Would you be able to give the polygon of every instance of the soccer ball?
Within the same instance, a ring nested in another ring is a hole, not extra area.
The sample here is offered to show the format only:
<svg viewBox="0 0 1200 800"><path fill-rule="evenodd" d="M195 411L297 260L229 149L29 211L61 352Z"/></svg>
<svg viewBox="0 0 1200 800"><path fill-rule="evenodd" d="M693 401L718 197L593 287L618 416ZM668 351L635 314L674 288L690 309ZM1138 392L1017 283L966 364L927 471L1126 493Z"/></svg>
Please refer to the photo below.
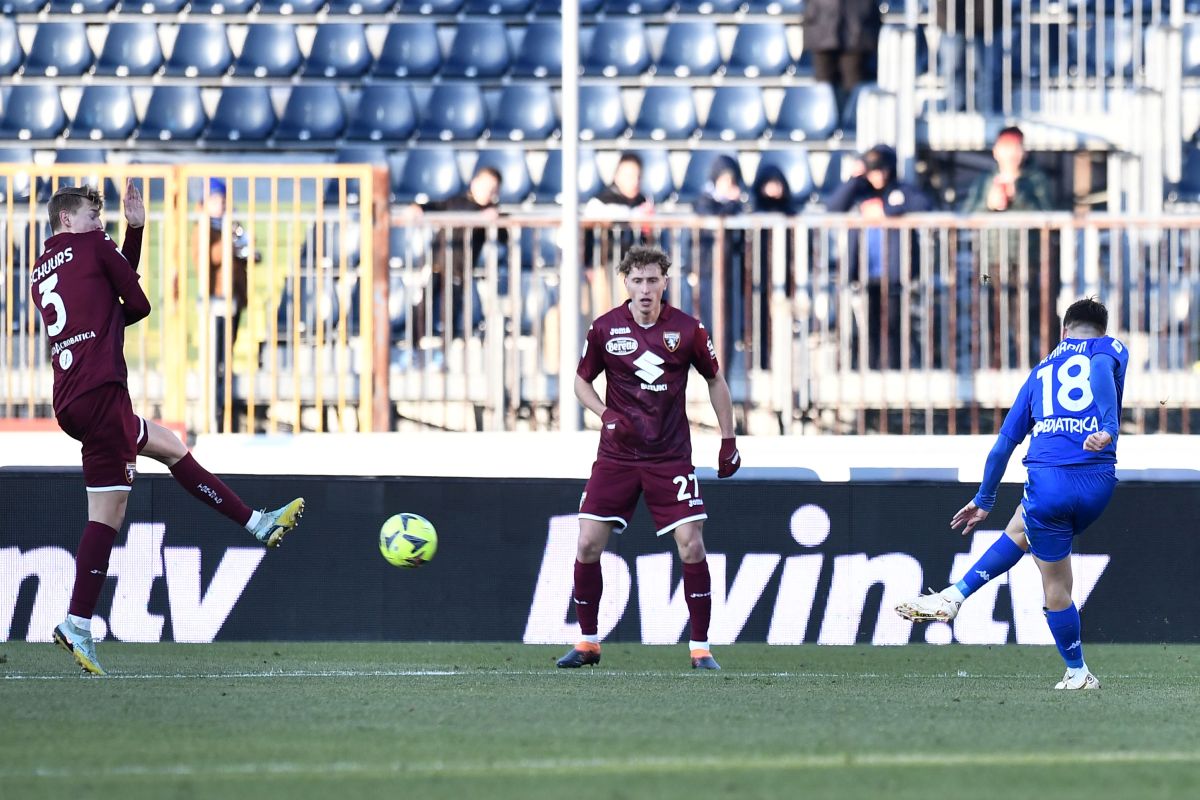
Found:
<svg viewBox="0 0 1200 800"><path fill-rule="evenodd" d="M433 524L419 514L401 513L393 516L386 520L380 530L379 545L383 557L394 566L409 568L416 568L431 560L435 555L438 544L438 536Z"/></svg>

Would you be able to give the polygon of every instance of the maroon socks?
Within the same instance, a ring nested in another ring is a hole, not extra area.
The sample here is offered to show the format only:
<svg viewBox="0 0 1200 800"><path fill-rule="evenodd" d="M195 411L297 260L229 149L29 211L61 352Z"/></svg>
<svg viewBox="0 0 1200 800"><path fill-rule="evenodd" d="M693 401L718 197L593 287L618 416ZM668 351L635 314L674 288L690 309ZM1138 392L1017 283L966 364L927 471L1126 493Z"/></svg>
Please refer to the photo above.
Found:
<svg viewBox="0 0 1200 800"><path fill-rule="evenodd" d="M694 564L683 563L683 581L686 600L690 616L691 640L698 642L707 642L711 613L711 577L706 559Z"/></svg>
<svg viewBox="0 0 1200 800"><path fill-rule="evenodd" d="M600 562L583 563L576 560L574 568L574 599L577 617L583 636L596 636L598 632L598 608L603 589L603 580Z"/></svg>
<svg viewBox="0 0 1200 800"><path fill-rule="evenodd" d="M172 475L188 492L220 513L244 527L251 517L252 510L222 481L199 464L190 452L170 468Z"/></svg>
<svg viewBox="0 0 1200 800"><path fill-rule="evenodd" d="M76 573L68 613L86 620L92 618L98 598L107 575L110 555L118 532L101 522L89 521L84 529L76 555Z"/></svg>

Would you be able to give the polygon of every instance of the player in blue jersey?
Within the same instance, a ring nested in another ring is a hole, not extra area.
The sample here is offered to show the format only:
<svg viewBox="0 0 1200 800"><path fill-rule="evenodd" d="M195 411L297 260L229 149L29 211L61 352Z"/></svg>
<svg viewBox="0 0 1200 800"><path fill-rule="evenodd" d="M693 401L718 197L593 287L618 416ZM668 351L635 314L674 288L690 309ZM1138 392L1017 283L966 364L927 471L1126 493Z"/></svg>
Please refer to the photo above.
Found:
<svg viewBox="0 0 1200 800"><path fill-rule="evenodd" d="M897 606L896 613L912 621L952 621L964 600L989 581L1011 569L1026 552L1031 552L1042 576L1047 622L1068 670L1055 689L1098 689L1101 685L1085 664L1082 651L1080 617L1071 595L1073 581L1070 557L1073 540L1098 518L1110 500L1117 481L1115 475L1116 449L1128 352L1120 341L1106 335L1108 314L1102 303L1089 297L1071 305L1064 318L1063 341L1035 367L1023 385L987 459L983 481L975 498L954 515L950 527L968 535L987 518L995 502L997 489L1015 447L1032 432L1032 439L1024 463L1028 472L1022 503L1004 532L957 584Z"/></svg>

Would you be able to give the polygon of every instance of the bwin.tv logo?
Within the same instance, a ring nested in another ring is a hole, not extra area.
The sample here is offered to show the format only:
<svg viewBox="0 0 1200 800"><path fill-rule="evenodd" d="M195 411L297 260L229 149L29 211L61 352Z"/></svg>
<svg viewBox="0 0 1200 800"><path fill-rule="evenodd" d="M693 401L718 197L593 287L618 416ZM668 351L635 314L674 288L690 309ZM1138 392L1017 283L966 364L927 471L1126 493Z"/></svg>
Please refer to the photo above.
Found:
<svg viewBox="0 0 1200 800"><path fill-rule="evenodd" d="M771 604L768 644L802 644L813 620L819 619L815 643L833 645L856 644L869 590L881 583L882 597L869 641L877 645L898 645L910 642L914 624L893 613L894 606L920 594L924 586L958 581L1003 532L976 530L968 552L956 554L948 577L925 576L919 560L904 552L827 555L819 551L832 532L829 514L817 504L799 506L791 516L788 534L802 554L745 553L732 576L727 555L710 552L707 557L712 577L712 618L710 642L723 645L736 642L752 613L765 604ZM1014 569L983 586L961 609L953 623L929 623L923 628L926 643L1000 644L1013 640L1022 644L1054 644L1042 613L1042 585L1035 563L1024 558ZM673 552L637 556L633 564L614 552L603 552L601 564L605 589L599 607L599 633L602 638L612 632L626 612L632 592L636 590L642 644L676 644L683 638L689 617L682 580L672 578ZM567 515L550 518L547 539L522 641L543 644L572 644L580 638L578 623L568 621L573 590L572 578L578 531L577 516ZM1109 563L1109 555L1074 555L1074 600L1081 609ZM999 588L1007 583L1012 604L1011 623L994 619ZM778 574L778 588L772 598L765 589ZM828 585L827 593L817 596L820 586Z"/></svg>

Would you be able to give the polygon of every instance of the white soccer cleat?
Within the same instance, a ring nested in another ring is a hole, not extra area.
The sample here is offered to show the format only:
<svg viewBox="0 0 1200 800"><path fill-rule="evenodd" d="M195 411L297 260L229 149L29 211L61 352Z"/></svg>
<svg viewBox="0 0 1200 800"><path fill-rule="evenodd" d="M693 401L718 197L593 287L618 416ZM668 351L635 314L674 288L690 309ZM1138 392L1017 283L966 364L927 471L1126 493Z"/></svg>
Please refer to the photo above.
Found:
<svg viewBox="0 0 1200 800"><path fill-rule="evenodd" d="M254 537L268 547L276 547L285 535L295 528L299 523L305 508L304 498L297 498L284 506L274 511L262 511L259 523L253 532Z"/></svg>
<svg viewBox="0 0 1200 800"><path fill-rule="evenodd" d="M54 629L53 640L58 646L71 653L75 660L84 671L98 675L107 675L97 659L94 641L90 633L78 628L69 620L65 620Z"/></svg>
<svg viewBox="0 0 1200 800"><path fill-rule="evenodd" d="M1084 670L1079 673L1072 679L1069 669L1064 675L1063 679L1054 686L1055 690L1099 690L1101 685L1097 678L1088 670Z"/></svg>
<svg viewBox="0 0 1200 800"><path fill-rule="evenodd" d="M930 594L920 596L912 601L904 602L895 607L895 611L899 616L914 622L925 622L934 621L949 622L955 618L961 605L961 601L957 601L948 597L943 593L930 590Z"/></svg>

